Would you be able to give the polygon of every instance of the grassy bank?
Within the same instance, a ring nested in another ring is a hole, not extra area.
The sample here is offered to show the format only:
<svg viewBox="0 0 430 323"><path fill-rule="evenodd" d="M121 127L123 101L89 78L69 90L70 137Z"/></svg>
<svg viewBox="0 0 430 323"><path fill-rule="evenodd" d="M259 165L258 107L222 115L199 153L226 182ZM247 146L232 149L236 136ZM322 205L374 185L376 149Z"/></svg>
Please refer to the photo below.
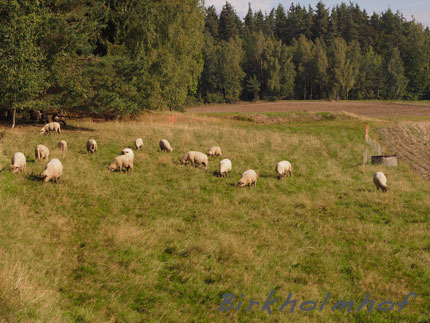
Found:
<svg viewBox="0 0 430 323"><path fill-rule="evenodd" d="M397 169L361 165L365 148L362 123L356 119L332 118L272 124L183 115L171 126L161 122L166 118L159 113L150 123L149 115L139 122L115 123L72 123L75 128L63 131L61 135L39 136L37 127L0 130L0 167L7 168L14 151L21 151L28 157L27 174L12 174L5 168L0 175L0 314L6 321L71 321L93 322L122 321L207 322L233 320L245 322L271 319L301 322L328 321L418 321L426 319L430 310L430 215L429 183L403 164ZM206 151L213 145L222 146L223 157L233 160L232 178L214 177L220 158L210 158L208 171L179 165L179 158L189 150ZM399 303L411 290L420 296L402 311L381 312L374 309L370 314L364 309L357 313L357 304L349 314L346 309L330 311L337 300L362 302L367 292L378 303L387 300ZM64 164L64 174L59 184L43 184L34 177L45 168L43 162L34 162L34 147L40 143L46 144ZM108 173L107 166L120 150L133 144L138 136L144 139L144 150L135 153L135 170L128 174ZM277 312L290 291L298 302L313 300L320 304L330 291L331 297L325 310ZM250 168L255 169L260 176L256 189L238 189L235 185L241 173ZM241 310L218 311L224 292L244 295ZM293 178L277 181L274 169L277 162L285 159L293 163ZM376 191L371 176L378 170L384 170L390 189L386 195ZM272 306L272 316L261 310L262 304L273 288L280 300ZM94 156L85 153L85 142L91 138L97 139L99 150ZM159 152L158 140L168 139L174 150L171 154ZM55 147L60 139L67 140L69 151L64 154ZM250 298L260 301L260 306L246 312Z"/></svg>

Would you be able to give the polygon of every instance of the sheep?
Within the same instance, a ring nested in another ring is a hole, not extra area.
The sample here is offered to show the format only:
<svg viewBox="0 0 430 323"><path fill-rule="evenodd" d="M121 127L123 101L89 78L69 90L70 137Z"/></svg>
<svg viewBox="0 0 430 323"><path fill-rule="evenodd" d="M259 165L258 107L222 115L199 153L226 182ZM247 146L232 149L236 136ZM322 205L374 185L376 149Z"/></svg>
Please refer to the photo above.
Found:
<svg viewBox="0 0 430 323"><path fill-rule="evenodd" d="M59 143L58 141L58 148L63 151L67 151L67 142L63 140L62 139Z"/></svg>
<svg viewBox="0 0 430 323"><path fill-rule="evenodd" d="M231 176L232 163L231 162L229 159L224 159L220 161L219 166L219 177L220 175L222 177L227 175Z"/></svg>
<svg viewBox="0 0 430 323"><path fill-rule="evenodd" d="M291 178L292 174L292 166L290 162L286 161L282 161L278 162L275 169L277 174L278 179L280 179L288 174Z"/></svg>
<svg viewBox="0 0 430 323"><path fill-rule="evenodd" d="M211 147L211 148L207 154L209 156L220 156L222 155L221 150L221 148L219 147Z"/></svg>
<svg viewBox="0 0 430 323"><path fill-rule="evenodd" d="M159 144L161 151L172 152L173 150L170 145L170 144L166 139L162 139L159 143Z"/></svg>
<svg viewBox="0 0 430 323"><path fill-rule="evenodd" d="M24 171L25 173L26 167L26 159L23 153L19 152L17 152L13 155L12 160L12 165L10 166L12 173L16 173L20 171Z"/></svg>
<svg viewBox="0 0 430 323"><path fill-rule="evenodd" d="M50 152L48 147L45 146L40 144L41 145L37 145L35 149L35 159L38 160L48 160Z"/></svg>
<svg viewBox="0 0 430 323"><path fill-rule="evenodd" d="M139 149L143 147L143 140L142 138L138 138L137 140L136 138L135 145L136 149Z"/></svg>
<svg viewBox="0 0 430 323"><path fill-rule="evenodd" d="M97 149L97 144L95 140L93 139L91 139L87 141L86 148L87 148L87 152L91 153L95 153L96 152L98 148Z"/></svg>
<svg viewBox="0 0 430 323"><path fill-rule="evenodd" d="M47 134L51 132L55 132L59 134L61 133L60 124L57 122L46 123L42 128L41 127L40 134L48 133Z"/></svg>
<svg viewBox="0 0 430 323"><path fill-rule="evenodd" d="M134 154L133 150L129 148L127 148L123 149L120 153L120 155L126 155L131 157L133 161L134 159Z"/></svg>
<svg viewBox="0 0 430 323"><path fill-rule="evenodd" d="M373 181L378 191L380 188L382 191L383 192L387 192L388 188L387 185L387 181L386 177L383 172L376 172L373 177Z"/></svg>
<svg viewBox="0 0 430 323"><path fill-rule="evenodd" d="M186 164L190 161L191 165L196 166L196 167L201 164L205 166L206 171L208 167L208 159L207 155L200 152L192 151L190 151L182 157L180 161L181 164Z"/></svg>
<svg viewBox="0 0 430 323"><path fill-rule="evenodd" d="M249 185L250 187L254 184L255 188L256 186L256 185L258 177L257 173L253 170L246 170L242 175L241 179L239 180L237 185L242 188Z"/></svg>
<svg viewBox="0 0 430 323"><path fill-rule="evenodd" d="M125 167L127 171L127 173L129 169L133 170L133 159L128 155L120 155L114 158L114 159L108 168L111 172L115 171L115 170L119 169L119 172L122 173L122 168Z"/></svg>
<svg viewBox="0 0 430 323"><path fill-rule="evenodd" d="M56 181L54 182L58 183L59 179L63 172L63 167L61 161L57 159L51 159L46 166L44 172L40 175L44 180L45 183L50 181L51 180Z"/></svg>

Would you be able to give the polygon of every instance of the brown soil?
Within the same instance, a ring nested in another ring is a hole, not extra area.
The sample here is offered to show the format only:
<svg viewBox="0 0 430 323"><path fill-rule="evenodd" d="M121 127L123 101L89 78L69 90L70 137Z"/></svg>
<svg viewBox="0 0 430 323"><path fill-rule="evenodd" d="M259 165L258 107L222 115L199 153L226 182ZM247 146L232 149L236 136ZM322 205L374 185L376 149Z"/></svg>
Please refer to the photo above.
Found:
<svg viewBox="0 0 430 323"><path fill-rule="evenodd" d="M382 140L384 144L390 151L399 155L400 161L405 160L409 162L412 168L419 172L423 177L430 180L430 122L415 122L413 123L403 123L387 127L376 129L376 131Z"/></svg>
<svg viewBox="0 0 430 323"><path fill-rule="evenodd" d="M298 111L321 112L327 112L340 113L344 111L361 116L376 117L419 116L430 116L430 106L419 106L400 103L369 102L351 101L332 101L334 102L324 101L304 102L298 101L279 101L275 102L240 103L236 104L211 105L188 108L187 113L223 113L246 112L254 113L273 112L291 112Z"/></svg>

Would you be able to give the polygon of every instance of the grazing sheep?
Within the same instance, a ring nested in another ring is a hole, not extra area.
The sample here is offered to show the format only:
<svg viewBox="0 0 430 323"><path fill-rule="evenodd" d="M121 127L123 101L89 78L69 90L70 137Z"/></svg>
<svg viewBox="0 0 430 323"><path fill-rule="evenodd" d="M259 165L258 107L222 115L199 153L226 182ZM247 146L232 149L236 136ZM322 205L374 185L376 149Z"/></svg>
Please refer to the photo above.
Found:
<svg viewBox="0 0 430 323"><path fill-rule="evenodd" d="M180 163L183 164L191 163L191 165L196 166L196 167L201 164L205 166L206 171L208 167L208 159L207 155L200 152L193 151L189 151L187 154L186 153L182 159L181 157Z"/></svg>
<svg viewBox="0 0 430 323"><path fill-rule="evenodd" d="M114 158L114 159L108 168L110 172L111 171L112 172L118 169L121 174L123 166L128 171L129 169L133 170L133 159L128 155L120 155Z"/></svg>
<svg viewBox="0 0 430 323"><path fill-rule="evenodd" d="M254 184L255 188L256 186L256 185L258 177L257 173L253 170L247 170L242 174L242 178L238 181L238 186L240 187L244 187L249 185L250 187Z"/></svg>
<svg viewBox="0 0 430 323"><path fill-rule="evenodd" d="M86 145L87 151L87 152L94 153L96 152L98 148L97 149L97 144L95 140L93 139L89 139L91 140L88 140Z"/></svg>
<svg viewBox="0 0 430 323"><path fill-rule="evenodd" d="M231 176L232 164L230 160L228 159L224 159L220 161L219 166L219 176L223 177L227 175Z"/></svg>
<svg viewBox="0 0 430 323"><path fill-rule="evenodd" d="M373 177L373 181L378 191L380 188L383 192L387 192L388 188L387 185L387 181L386 177L383 172L376 172Z"/></svg>
<svg viewBox="0 0 430 323"><path fill-rule="evenodd" d="M20 171L25 171L26 169L26 159L23 153L19 152L17 152L13 155L12 160L12 165L10 166L12 173L16 173Z"/></svg>
<svg viewBox="0 0 430 323"><path fill-rule="evenodd" d="M56 181L54 182L58 183L59 179L63 172L63 167L61 161L57 159L51 159L46 166L44 172L40 175L43 179L44 177L44 182L48 182L51 180Z"/></svg>
<svg viewBox="0 0 430 323"><path fill-rule="evenodd" d="M61 133L60 126L61 125L57 122L51 122L46 124L41 128L40 133L41 134L47 133L48 134L51 132L55 132L59 134Z"/></svg>
<svg viewBox="0 0 430 323"><path fill-rule="evenodd" d="M138 138L137 140L136 138L135 145L136 149L139 149L143 147L143 140L142 138Z"/></svg>
<svg viewBox="0 0 430 323"><path fill-rule="evenodd" d="M133 161L134 159L134 154L133 150L129 148L127 148L123 149L120 153L120 155L126 155L131 157Z"/></svg>
<svg viewBox="0 0 430 323"><path fill-rule="evenodd" d="M48 147L45 146L40 144L41 145L37 145L35 149L35 158L36 160L40 159L44 160L48 160L50 152Z"/></svg>
<svg viewBox="0 0 430 323"><path fill-rule="evenodd" d="M61 140L58 144L58 148L63 151L67 151L67 142L63 140Z"/></svg>
<svg viewBox="0 0 430 323"><path fill-rule="evenodd" d="M207 155L210 156L220 156L222 155L221 150L221 148L219 147L212 147L209 151Z"/></svg>
<svg viewBox="0 0 430 323"><path fill-rule="evenodd" d="M165 139L164 139L160 141L159 144L161 151L171 152L174 150L171 147L169 142Z"/></svg>
<svg viewBox="0 0 430 323"><path fill-rule="evenodd" d="M275 169L276 170L278 179L280 179L288 174L291 178L292 174L292 166L290 162L286 161L280 161L282 162L278 162Z"/></svg>

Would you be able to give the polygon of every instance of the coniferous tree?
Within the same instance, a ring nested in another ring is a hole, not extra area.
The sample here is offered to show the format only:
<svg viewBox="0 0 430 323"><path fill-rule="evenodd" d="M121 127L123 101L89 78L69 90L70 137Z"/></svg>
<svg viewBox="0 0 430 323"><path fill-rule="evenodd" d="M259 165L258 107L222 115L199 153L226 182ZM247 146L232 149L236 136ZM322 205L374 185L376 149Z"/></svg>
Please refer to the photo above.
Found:
<svg viewBox="0 0 430 323"><path fill-rule="evenodd" d="M220 39L228 42L230 39L241 35L242 29L242 23L230 3L226 2L226 3L223 7L219 16L219 20L218 29Z"/></svg>
<svg viewBox="0 0 430 323"><path fill-rule="evenodd" d="M316 6L316 12L314 16L312 30L312 39L314 40L318 38L322 39L327 36L328 29L329 25L329 14L328 9L326 9L324 4L320 1Z"/></svg>
<svg viewBox="0 0 430 323"><path fill-rule="evenodd" d="M282 5L280 3L277 8L275 13L276 19L275 35L277 39L281 40L284 44L287 44L287 37L288 33L287 18L285 11Z"/></svg>

